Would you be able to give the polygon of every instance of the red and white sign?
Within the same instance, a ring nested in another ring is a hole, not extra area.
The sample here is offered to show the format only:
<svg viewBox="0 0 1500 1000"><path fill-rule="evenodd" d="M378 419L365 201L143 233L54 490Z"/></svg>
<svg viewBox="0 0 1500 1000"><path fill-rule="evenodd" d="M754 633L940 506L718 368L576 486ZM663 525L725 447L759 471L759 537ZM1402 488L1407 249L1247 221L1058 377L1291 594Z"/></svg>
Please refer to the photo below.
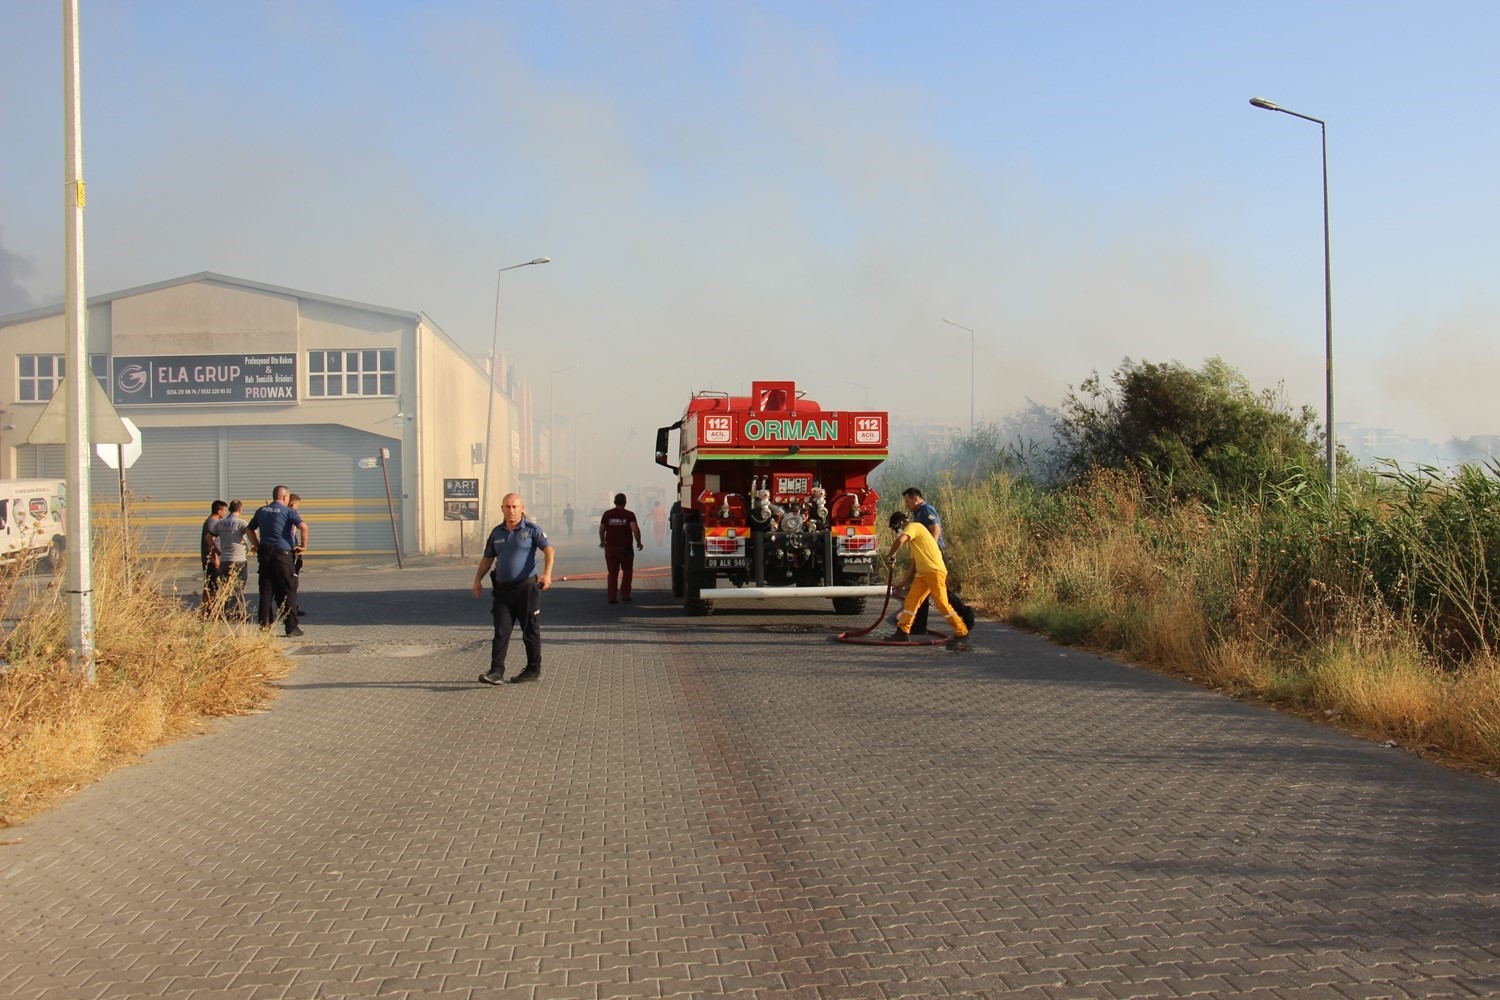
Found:
<svg viewBox="0 0 1500 1000"><path fill-rule="evenodd" d="M703 416L702 442L706 444L727 445L733 444L734 434L733 416L725 414L714 414Z"/></svg>

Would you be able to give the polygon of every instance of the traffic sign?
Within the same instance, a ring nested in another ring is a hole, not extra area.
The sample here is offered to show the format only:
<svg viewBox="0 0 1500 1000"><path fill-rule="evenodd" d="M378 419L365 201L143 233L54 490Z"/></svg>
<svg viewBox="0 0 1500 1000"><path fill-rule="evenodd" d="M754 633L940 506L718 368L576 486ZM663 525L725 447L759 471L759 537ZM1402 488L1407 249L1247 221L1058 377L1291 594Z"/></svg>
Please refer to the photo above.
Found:
<svg viewBox="0 0 1500 1000"><path fill-rule="evenodd" d="M122 458L124 469L130 469L141 456L143 451L141 430L128 418L121 417L120 421L129 433L130 437L128 442L117 444L100 443L95 445L95 451L102 462L111 469L119 471Z"/></svg>

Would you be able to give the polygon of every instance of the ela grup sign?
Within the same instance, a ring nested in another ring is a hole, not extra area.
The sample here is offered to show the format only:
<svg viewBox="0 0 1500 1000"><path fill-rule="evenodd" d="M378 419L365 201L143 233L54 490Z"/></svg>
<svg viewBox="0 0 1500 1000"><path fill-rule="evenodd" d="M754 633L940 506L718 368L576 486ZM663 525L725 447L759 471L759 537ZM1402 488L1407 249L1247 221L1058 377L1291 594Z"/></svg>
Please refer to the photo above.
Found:
<svg viewBox="0 0 1500 1000"><path fill-rule="evenodd" d="M287 353L255 355L205 355L138 357L114 357L112 369L112 401L117 405L188 404L294 403L298 402L297 355Z"/></svg>

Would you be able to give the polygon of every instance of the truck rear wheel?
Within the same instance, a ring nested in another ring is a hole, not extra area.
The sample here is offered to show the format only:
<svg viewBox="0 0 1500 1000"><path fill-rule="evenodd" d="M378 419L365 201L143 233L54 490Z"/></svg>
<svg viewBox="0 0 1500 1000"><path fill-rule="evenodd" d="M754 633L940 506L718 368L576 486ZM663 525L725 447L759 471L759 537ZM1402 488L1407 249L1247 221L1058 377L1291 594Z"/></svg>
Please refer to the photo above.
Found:
<svg viewBox="0 0 1500 1000"><path fill-rule="evenodd" d="M840 598L832 598L834 613L851 615L864 613L866 609L866 598L860 597L844 597Z"/></svg>

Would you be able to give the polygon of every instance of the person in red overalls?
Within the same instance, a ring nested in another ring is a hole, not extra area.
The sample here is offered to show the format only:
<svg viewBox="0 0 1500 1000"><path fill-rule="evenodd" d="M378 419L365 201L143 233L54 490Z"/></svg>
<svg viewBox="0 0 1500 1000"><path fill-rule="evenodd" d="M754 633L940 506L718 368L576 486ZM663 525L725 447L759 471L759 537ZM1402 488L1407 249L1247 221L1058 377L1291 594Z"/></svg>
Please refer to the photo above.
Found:
<svg viewBox="0 0 1500 1000"><path fill-rule="evenodd" d="M602 515L599 532L600 545L605 551L607 578L607 597L610 604L615 604L618 599L630 602L634 552L644 548L636 515L625 507L627 499L625 494L617 493L614 498L615 507ZM635 550L630 547L633 539Z"/></svg>

